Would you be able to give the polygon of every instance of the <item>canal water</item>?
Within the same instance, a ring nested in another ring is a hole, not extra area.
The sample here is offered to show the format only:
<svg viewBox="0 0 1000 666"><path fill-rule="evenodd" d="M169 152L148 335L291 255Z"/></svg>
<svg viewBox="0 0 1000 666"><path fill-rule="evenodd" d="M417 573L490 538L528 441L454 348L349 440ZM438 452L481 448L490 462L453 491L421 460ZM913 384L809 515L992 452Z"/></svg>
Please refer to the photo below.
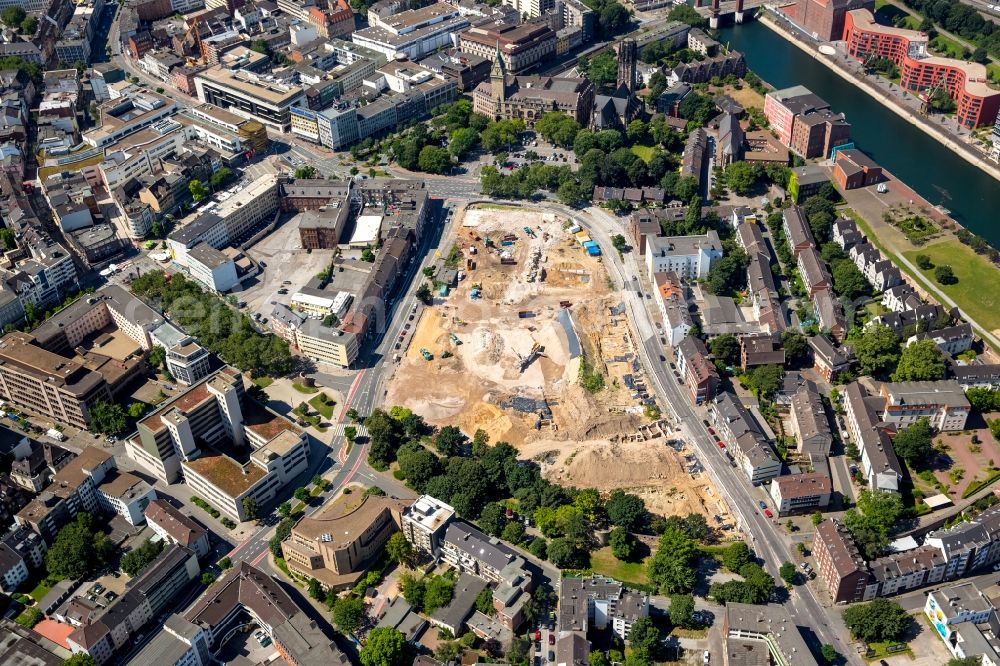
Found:
<svg viewBox="0 0 1000 666"><path fill-rule="evenodd" d="M994 247L1000 248L1000 183L941 144L820 63L762 23L749 23L721 28L721 41L744 53L750 68L766 81L779 89L799 84L804 85L828 102L834 111L844 113L852 126L852 138L858 147L933 204L947 208L955 219L969 230L983 237Z"/></svg>

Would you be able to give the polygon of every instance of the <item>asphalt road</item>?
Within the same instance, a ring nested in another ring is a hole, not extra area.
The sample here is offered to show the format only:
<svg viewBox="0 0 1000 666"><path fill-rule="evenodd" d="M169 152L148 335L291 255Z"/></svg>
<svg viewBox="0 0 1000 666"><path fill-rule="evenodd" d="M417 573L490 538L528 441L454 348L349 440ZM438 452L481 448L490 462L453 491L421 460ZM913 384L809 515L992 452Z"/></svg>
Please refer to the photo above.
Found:
<svg viewBox="0 0 1000 666"><path fill-rule="evenodd" d="M569 214L591 228L593 237L601 246L612 277L620 289L641 343L640 356L653 378L657 391L699 454L702 464L739 517L741 526L751 535L754 549L775 577L781 562L792 559L788 546L772 524L756 511L748 513L757 504L754 492L719 452L701 421L701 416L692 409L687 395L659 359L662 350L653 324L654 318L629 276L643 273L631 253L621 260L611 244L610 235L622 232L621 223L594 208L582 213L552 204L561 214ZM347 409L351 407L366 415L385 398L385 383L391 375L393 337L386 336L365 355L340 413L342 423ZM798 625L810 628L816 634L812 643L830 643L851 663L857 659L844 638L847 634L838 615L829 613L818 602L807 586L799 586L792 593L787 605ZM330 455L336 459L328 490L311 503L310 514L355 478L380 485L392 483L388 478L369 469L366 464L367 444L357 444L348 451L343 437L336 437ZM248 561L256 565L267 559L267 542L273 532L275 522L273 516L250 537L235 547L229 554L234 561ZM327 150L307 147L297 139L285 137L292 153L318 168L325 175L347 176L339 157ZM474 178L424 178L433 197L465 199L479 198L479 184ZM419 282L411 277L399 297L387 331L394 331L400 326ZM153 86L167 85L138 71L129 58L120 55L120 40L112 40L113 59L131 74ZM432 262L431 239L436 236L432 229L417 256L423 257L414 268L413 275L425 264ZM447 238L450 231L439 224L440 238ZM189 105L185 96L177 96L182 105ZM116 34L117 15L110 33ZM404 492L403 486L386 492Z"/></svg>
<svg viewBox="0 0 1000 666"><path fill-rule="evenodd" d="M777 526L755 509L762 491L751 487L740 471L731 467L727 459L718 449L703 423L704 413L695 411L687 393L659 357L664 352L654 326L655 316L650 310L631 276L645 274L645 267L638 265L636 256L630 253L620 259L611 242L611 236L623 232L622 223L599 209L591 208L584 211L562 210L563 214L572 214L583 226L588 227L592 237L600 246L610 275L628 309L640 343L640 355L659 395L698 454L699 459L716 486L728 500L730 508L738 515L740 527L750 535L753 549L764 562L765 568L779 581L778 569L783 561L794 561L789 545L778 531ZM847 639L848 634L837 611L831 612L821 605L807 584L794 587L787 602L788 609L798 626L805 628L805 637L817 651L820 644L829 643L851 663L861 663Z"/></svg>
<svg viewBox="0 0 1000 666"><path fill-rule="evenodd" d="M312 501L306 515L314 513L329 499L336 496L350 482L357 481L370 485L377 485L389 494L398 497L414 497L414 493L391 477L377 472L369 467L366 462L368 445L362 442L349 448L344 436L336 436L332 442L331 453L333 473L324 475L331 482L326 491ZM387 391L386 384L392 373L394 336L383 334L380 340L359 359L360 368L347 392L337 420L341 423L347 423L347 411L352 408L362 415L366 415L381 404ZM425 266L435 261L432 249L450 236L450 223L442 224L446 212L443 208L438 211L434 222L430 223L428 230L411 266L409 274L401 278L401 287L394 299L386 331L394 331L401 328L415 300L415 293L421 281L415 278ZM234 561L247 561L256 566L267 560L269 539L273 536L276 521L272 517L250 537L237 545L228 555ZM317 470L311 470L307 475L312 475ZM323 469L323 462L316 467Z"/></svg>

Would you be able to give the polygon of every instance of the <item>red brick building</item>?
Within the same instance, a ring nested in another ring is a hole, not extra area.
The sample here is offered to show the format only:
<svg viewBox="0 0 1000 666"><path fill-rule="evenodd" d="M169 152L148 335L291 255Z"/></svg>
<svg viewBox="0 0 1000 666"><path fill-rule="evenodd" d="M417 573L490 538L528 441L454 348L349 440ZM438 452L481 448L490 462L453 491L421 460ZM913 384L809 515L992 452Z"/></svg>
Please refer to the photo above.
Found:
<svg viewBox="0 0 1000 666"><path fill-rule="evenodd" d="M833 173L833 178L842 190L856 189L879 183L884 179L881 167L860 150L850 149L837 151Z"/></svg>
<svg viewBox="0 0 1000 666"><path fill-rule="evenodd" d="M813 553L818 573L825 580L829 592L835 603L850 603L862 600L869 580L869 573L867 567L852 538L840 522L832 518L824 521L817 526L813 546Z"/></svg>
<svg viewBox="0 0 1000 666"><path fill-rule="evenodd" d="M317 29L318 34L325 39L340 38L349 39L355 28L355 22L354 13L346 0L338 0L332 2L329 11L314 7L309 8L309 20Z"/></svg>
<svg viewBox="0 0 1000 666"><path fill-rule="evenodd" d="M956 118L962 125L971 128L994 123L1000 110L1000 91L989 86L985 65L948 58L927 56L928 35L920 32L879 25L870 10L858 10L847 13L842 39L847 43L848 53L859 60L866 60L873 55L891 59L900 69L900 86L925 97L932 91L942 89L956 102Z"/></svg>
<svg viewBox="0 0 1000 666"><path fill-rule="evenodd" d="M838 114L827 109L823 109L795 117L792 129L790 149L807 159L816 158L824 158L830 155L832 148L849 143L850 139L851 127L842 114Z"/></svg>
<svg viewBox="0 0 1000 666"><path fill-rule="evenodd" d="M833 41L841 39L844 31L845 19L848 12L858 9L866 9L874 11L874 0L797 0L794 10L796 22L808 32L818 39L825 41Z"/></svg>

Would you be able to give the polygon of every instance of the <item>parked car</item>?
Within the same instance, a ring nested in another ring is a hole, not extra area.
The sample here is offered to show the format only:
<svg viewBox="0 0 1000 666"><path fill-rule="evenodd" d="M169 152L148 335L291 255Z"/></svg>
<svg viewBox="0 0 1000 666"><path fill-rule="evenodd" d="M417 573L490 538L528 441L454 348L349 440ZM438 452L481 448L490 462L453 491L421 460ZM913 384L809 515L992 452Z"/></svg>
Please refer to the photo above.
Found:
<svg viewBox="0 0 1000 666"><path fill-rule="evenodd" d="M758 503L760 508L762 509L766 509L767 507L766 503L763 501L759 501Z"/></svg>
<svg viewBox="0 0 1000 666"><path fill-rule="evenodd" d="M768 518L772 518L773 514L771 510L769 509L764 509L764 515Z"/></svg>
<svg viewBox="0 0 1000 666"><path fill-rule="evenodd" d="M554 645L555 643L555 636L553 633L549 633L548 636L548 644L550 645Z"/></svg>

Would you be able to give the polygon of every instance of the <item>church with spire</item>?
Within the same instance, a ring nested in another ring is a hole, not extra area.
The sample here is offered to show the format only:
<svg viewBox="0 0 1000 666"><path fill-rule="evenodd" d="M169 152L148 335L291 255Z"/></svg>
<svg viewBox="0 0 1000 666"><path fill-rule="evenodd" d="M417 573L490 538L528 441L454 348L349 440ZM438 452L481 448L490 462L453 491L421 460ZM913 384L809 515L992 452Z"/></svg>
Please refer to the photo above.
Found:
<svg viewBox="0 0 1000 666"><path fill-rule="evenodd" d="M567 113L583 126L589 126L594 104L595 90L591 81L584 77L515 76L508 74L498 41L488 82L482 82L473 92L473 111L494 119L521 119L529 126L547 112L560 111Z"/></svg>

